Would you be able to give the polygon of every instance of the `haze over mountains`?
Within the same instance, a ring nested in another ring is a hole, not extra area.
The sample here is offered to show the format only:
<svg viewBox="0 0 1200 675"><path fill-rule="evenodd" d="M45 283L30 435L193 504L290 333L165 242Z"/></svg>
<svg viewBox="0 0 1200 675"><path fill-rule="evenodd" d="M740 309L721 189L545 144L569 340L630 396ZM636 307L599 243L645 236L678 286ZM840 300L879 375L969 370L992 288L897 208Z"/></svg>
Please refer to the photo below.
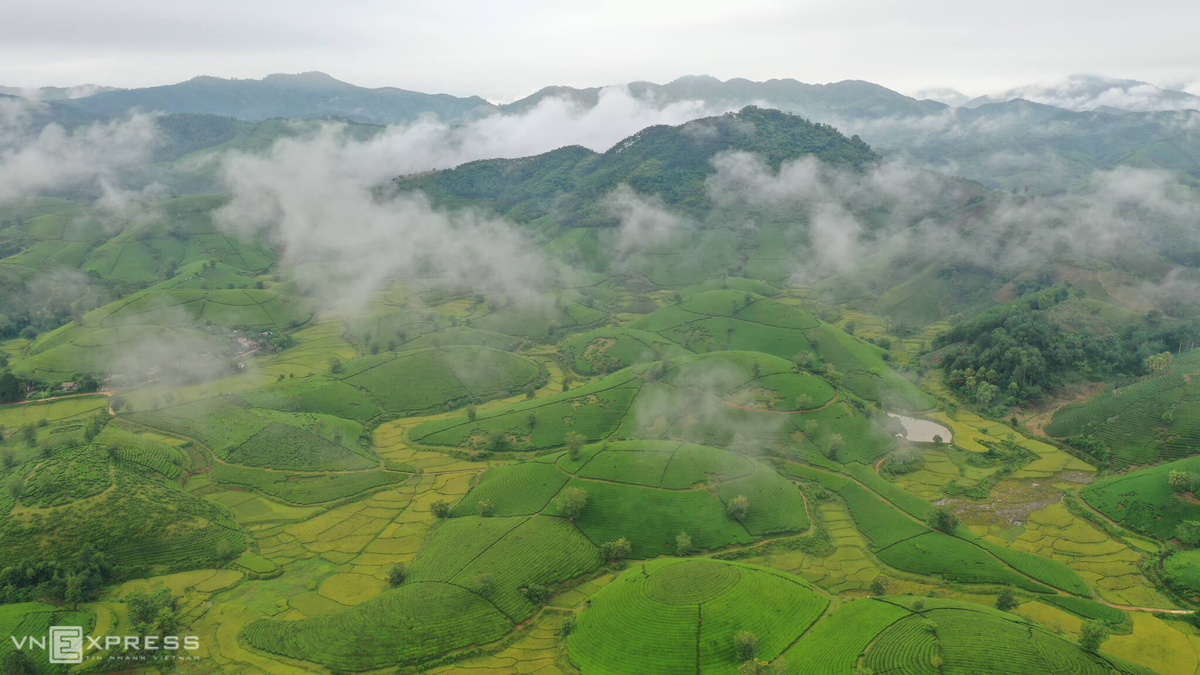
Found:
<svg viewBox="0 0 1200 675"><path fill-rule="evenodd" d="M959 105L907 96L879 85L853 80L827 84L807 84L792 79L755 82L744 79L719 80L708 76L687 76L665 84L634 82L616 87L575 88L551 86L509 104L497 105L480 98L421 93L390 87L369 89L342 82L320 72L270 75L258 81L199 77L177 84L130 90L107 90L78 98L64 90L38 89L39 104L26 122L33 131L52 121L69 127L88 121L111 118L133 111L210 115L256 123L271 119L335 119L365 125L411 124L429 115L448 125L463 125L484 119L513 119L546 105L561 106L563 115L578 116L596 109L605 95L617 92L633 99L624 106L640 108L648 123L674 123L754 105L791 112L860 137L885 156L904 156L926 165L964 176L994 188L1055 192L1078 186L1094 171L1124 166L1167 169L1200 179L1200 97L1140 82L1079 76L1055 87L1026 87L995 96L970 99L950 89L924 93ZM207 135L216 143L230 142L234 135L230 121L208 120L202 124L222 129ZM191 139L171 144L192 151L204 144ZM620 133L599 135L610 143L634 130L622 129ZM201 122L193 120L178 126L192 128Z"/></svg>

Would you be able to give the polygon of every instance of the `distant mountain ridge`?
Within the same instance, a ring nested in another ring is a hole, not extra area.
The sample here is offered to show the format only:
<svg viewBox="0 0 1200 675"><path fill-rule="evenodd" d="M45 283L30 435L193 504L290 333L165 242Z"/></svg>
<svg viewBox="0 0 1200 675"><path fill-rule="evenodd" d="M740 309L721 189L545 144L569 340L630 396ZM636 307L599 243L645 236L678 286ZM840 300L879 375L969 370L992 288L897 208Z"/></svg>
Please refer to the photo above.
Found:
<svg viewBox="0 0 1200 675"><path fill-rule="evenodd" d="M337 117L360 123L387 124L413 121L423 114L432 113L443 119L459 119L473 114L490 112L495 107L480 97L462 98L444 94L427 94L390 87L370 89L343 82L323 73L310 72L298 74L274 74L259 80L241 80L202 76L181 83L148 88L111 91L64 102L95 115L112 116L133 109L171 113L197 113L217 115L255 122L278 117L300 119Z"/></svg>
<svg viewBox="0 0 1200 675"><path fill-rule="evenodd" d="M1015 88L999 94L978 97L965 102L964 107L977 107L981 105L1021 99L1078 112L1101 110L1112 112L1150 112L1200 110L1200 96L1135 80L1117 79L1088 75L1072 75L1062 82L1051 85L1032 85Z"/></svg>
<svg viewBox="0 0 1200 675"><path fill-rule="evenodd" d="M1200 182L1200 110L1130 111L1158 100L1183 108L1200 97L1134 81L1079 76L1052 90L1014 90L997 99L971 99L951 90L928 90L923 94L964 105L915 98L869 82L853 80L826 84L807 84L790 78L759 82L738 78L724 81L705 75L683 77L664 84L639 81L613 87L549 87L506 105L494 105L481 98L426 94L390 87L371 89L348 84L318 71L243 81L201 76L175 85L104 92L88 97L41 102L44 120L71 126L87 120L117 117L132 109L179 114L201 114L257 123L270 119L338 119L361 124L381 125L411 122L427 114L454 125L497 114L520 115L553 98L570 100L582 112L596 107L606 93L619 88L645 105L660 109L685 101L698 110L737 110L749 105L777 109L835 127L848 136L856 134L882 155L903 157L998 188L1050 192L1069 190L1089 180L1096 171L1124 167L1155 168L1178 172ZM177 147L196 147L191 140Z"/></svg>

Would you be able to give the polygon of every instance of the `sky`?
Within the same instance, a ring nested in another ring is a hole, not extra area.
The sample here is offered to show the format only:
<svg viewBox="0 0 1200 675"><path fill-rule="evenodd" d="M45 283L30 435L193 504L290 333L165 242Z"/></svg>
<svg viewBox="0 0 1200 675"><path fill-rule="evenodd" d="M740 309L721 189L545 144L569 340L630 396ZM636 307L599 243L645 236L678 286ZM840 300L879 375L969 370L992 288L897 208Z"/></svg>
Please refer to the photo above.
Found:
<svg viewBox="0 0 1200 675"><path fill-rule="evenodd" d="M214 0L184 2L177 0L0 0L0 85L28 87L90 84L135 87L174 83L199 75L258 79L270 73L319 70L356 84L485 97L496 102L512 101L547 85L596 86L639 80L665 82L690 73L754 79L791 78L814 83L863 78L909 94L930 87L952 87L974 96L1084 73L1139 80L1200 94L1200 3L1190 0L1147 0L1134 4L1109 0L1014 0L1000 4L941 0L685 0L592 0L584 3L541 0L365 0L353 2L322 0Z"/></svg>

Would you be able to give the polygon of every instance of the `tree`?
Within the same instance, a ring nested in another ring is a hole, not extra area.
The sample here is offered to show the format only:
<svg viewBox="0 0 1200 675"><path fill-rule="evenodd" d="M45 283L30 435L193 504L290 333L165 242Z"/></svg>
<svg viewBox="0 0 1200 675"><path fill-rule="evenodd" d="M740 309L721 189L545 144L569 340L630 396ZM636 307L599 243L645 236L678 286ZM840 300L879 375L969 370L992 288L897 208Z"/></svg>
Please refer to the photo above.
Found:
<svg viewBox="0 0 1200 675"><path fill-rule="evenodd" d="M953 511L946 507L936 507L930 511L929 521L929 525L935 529L948 533L952 533L958 526L960 521L957 515Z"/></svg>
<svg viewBox="0 0 1200 675"><path fill-rule="evenodd" d="M600 548L601 554L604 560L608 562L613 562L628 556L631 552L631 544L626 538L622 537L615 541L604 542Z"/></svg>
<svg viewBox="0 0 1200 675"><path fill-rule="evenodd" d="M871 595L876 596L886 595L888 587L890 584L890 579L885 575L880 574L875 577L872 582L870 588Z"/></svg>
<svg viewBox="0 0 1200 675"><path fill-rule="evenodd" d="M572 487L564 489L556 500L556 506L562 515L572 522L582 514L587 502L587 494L583 489Z"/></svg>
<svg viewBox="0 0 1200 675"><path fill-rule="evenodd" d="M6 653L0 661L0 674L5 675L35 675L36 671L24 651L14 650Z"/></svg>
<svg viewBox="0 0 1200 675"><path fill-rule="evenodd" d="M480 573L475 580L475 590L477 593L485 598L491 596L495 588L495 584L491 575L484 573Z"/></svg>
<svg viewBox="0 0 1200 675"><path fill-rule="evenodd" d="M450 513L450 506L445 500L439 499L431 503L430 508L430 512L439 519L445 519L449 517Z"/></svg>
<svg viewBox="0 0 1200 675"><path fill-rule="evenodd" d="M760 363L756 360L751 363L751 371L752 379L757 379L761 376L762 368Z"/></svg>
<svg viewBox="0 0 1200 675"><path fill-rule="evenodd" d="M19 401L23 396L21 381L14 375L10 372L4 372L0 377L0 403L9 403Z"/></svg>
<svg viewBox="0 0 1200 675"><path fill-rule="evenodd" d="M1168 476L1168 482L1173 491L1178 492L1187 492L1190 488L1191 481L1187 472L1175 470L1170 470Z"/></svg>
<svg viewBox="0 0 1200 675"><path fill-rule="evenodd" d="M466 411L469 422L475 422L477 418L477 407L472 404L467 407Z"/></svg>
<svg viewBox="0 0 1200 675"><path fill-rule="evenodd" d="M536 605L543 604L550 594L550 589L543 585L538 583L532 583L519 590L530 602Z"/></svg>
<svg viewBox="0 0 1200 675"><path fill-rule="evenodd" d="M331 357L328 362L330 367L330 372L335 373L342 373L344 369L344 365L340 358L336 357Z"/></svg>
<svg viewBox="0 0 1200 675"><path fill-rule="evenodd" d="M529 411L526 416L526 418L528 425L531 430L535 428L538 418L537 411Z"/></svg>
<svg viewBox="0 0 1200 675"><path fill-rule="evenodd" d="M526 399L532 399L536 397L536 388L532 385L527 386L525 391Z"/></svg>
<svg viewBox="0 0 1200 675"><path fill-rule="evenodd" d="M676 554L680 556L686 555L690 552L692 545L691 537L685 532L681 531L676 538Z"/></svg>
<svg viewBox="0 0 1200 675"><path fill-rule="evenodd" d="M806 394L802 394L797 397L795 404L797 410L806 410L810 408L812 404L812 399L810 395Z"/></svg>
<svg viewBox="0 0 1200 675"><path fill-rule="evenodd" d="M803 370L812 370L814 363L814 358L812 353L807 351L801 351L794 356L793 359L794 368L798 371Z"/></svg>
<svg viewBox="0 0 1200 675"><path fill-rule="evenodd" d="M493 429L488 432L487 439L487 449L493 452L503 452L507 445L507 438L505 433L499 429Z"/></svg>
<svg viewBox="0 0 1200 675"><path fill-rule="evenodd" d="M742 630L734 636L734 649L738 661L746 661L756 657L757 651L758 639L751 631Z"/></svg>
<svg viewBox="0 0 1200 675"><path fill-rule="evenodd" d="M804 429L804 434L807 440L811 441L819 426L818 421L811 419L805 422Z"/></svg>
<svg viewBox="0 0 1200 675"><path fill-rule="evenodd" d="M1109 636L1108 626L1099 620L1089 619L1082 622L1080 631L1079 642L1080 647L1089 652L1097 652L1100 646Z"/></svg>
<svg viewBox="0 0 1200 675"><path fill-rule="evenodd" d="M1187 520L1180 523L1176 529L1176 538L1187 548L1195 548L1200 545L1200 521Z"/></svg>
<svg viewBox="0 0 1200 675"><path fill-rule="evenodd" d="M388 582L391 587L396 587L402 584L406 577L406 567L404 563L400 562L393 564L388 573Z"/></svg>
<svg viewBox="0 0 1200 675"><path fill-rule="evenodd" d="M4 469L9 469L16 465L16 456L14 452L10 450L4 450L0 455L0 463Z"/></svg>
<svg viewBox="0 0 1200 675"><path fill-rule="evenodd" d="M747 498L743 495L739 495L727 504L727 514L734 520L740 523L744 522L747 516L749 507Z"/></svg>
<svg viewBox="0 0 1200 675"><path fill-rule="evenodd" d="M573 461L577 461L580 457L582 449L586 441L586 437L581 434L574 432L567 432L565 439L565 443L567 447L569 458Z"/></svg>
<svg viewBox="0 0 1200 675"><path fill-rule="evenodd" d="M833 384L837 385L841 383L843 378L842 374L837 370L834 364L828 363L824 365L823 373L825 378Z"/></svg>
<svg viewBox="0 0 1200 675"><path fill-rule="evenodd" d="M938 444L942 444L943 442L943 437L939 434L935 434L933 437L933 442L937 443Z"/></svg>
<svg viewBox="0 0 1200 675"><path fill-rule="evenodd" d="M490 499L484 499L477 502L477 514L483 517L490 517L494 511L494 505Z"/></svg>
<svg viewBox="0 0 1200 675"><path fill-rule="evenodd" d="M830 436L828 446L828 455L829 459L836 461L843 446L843 437L839 434L834 434Z"/></svg>
<svg viewBox="0 0 1200 675"><path fill-rule="evenodd" d="M1014 591L1010 588L1004 588L999 594L995 603L995 607L1003 611L1010 611L1017 608L1020 604Z"/></svg>

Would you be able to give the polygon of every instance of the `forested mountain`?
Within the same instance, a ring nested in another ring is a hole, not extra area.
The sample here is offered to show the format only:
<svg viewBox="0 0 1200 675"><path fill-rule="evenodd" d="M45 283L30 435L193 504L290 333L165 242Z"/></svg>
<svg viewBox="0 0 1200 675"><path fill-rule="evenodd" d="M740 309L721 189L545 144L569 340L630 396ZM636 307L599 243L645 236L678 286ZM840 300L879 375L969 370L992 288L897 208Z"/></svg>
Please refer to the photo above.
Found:
<svg viewBox="0 0 1200 675"><path fill-rule="evenodd" d="M640 193L657 195L666 204L694 216L701 216L713 206L705 190L705 179L716 171L711 160L721 152L740 151L758 154L776 171L783 162L809 154L833 166L857 170L879 157L859 138L848 138L830 126L812 123L793 115L750 106L734 114L696 120L683 125L649 127L600 154L575 145L531 158L487 160L468 163L454 169L397 179L398 190L422 190L441 201L477 200L521 222L554 213L562 223L578 226L614 224L613 217L596 204L623 183Z"/></svg>

